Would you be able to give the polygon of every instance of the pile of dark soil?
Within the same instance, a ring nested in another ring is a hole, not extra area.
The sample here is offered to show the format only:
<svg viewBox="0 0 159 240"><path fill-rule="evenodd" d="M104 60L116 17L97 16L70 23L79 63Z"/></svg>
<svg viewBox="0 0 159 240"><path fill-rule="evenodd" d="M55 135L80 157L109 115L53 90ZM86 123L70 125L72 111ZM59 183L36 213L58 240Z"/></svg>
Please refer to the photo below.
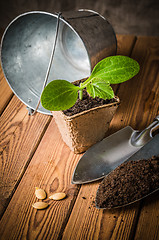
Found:
<svg viewBox="0 0 159 240"><path fill-rule="evenodd" d="M126 205L137 200L158 189L159 187L159 156L155 157L155 156L148 160L144 160L132 161L122 164L106 177L104 179L101 183L97 192L96 203L97 207L104 208L111 208L119 206Z"/></svg>
<svg viewBox="0 0 159 240"><path fill-rule="evenodd" d="M109 100L107 99L105 100L97 97L95 98L90 97L86 90L84 88L83 93L83 99L81 100L78 98L76 102L72 107L68 109L63 111L64 114L68 116L72 116L73 115L90 109L96 107L111 103L117 102L115 98ZM74 85L78 86L80 82L81 81L78 81L74 82Z"/></svg>

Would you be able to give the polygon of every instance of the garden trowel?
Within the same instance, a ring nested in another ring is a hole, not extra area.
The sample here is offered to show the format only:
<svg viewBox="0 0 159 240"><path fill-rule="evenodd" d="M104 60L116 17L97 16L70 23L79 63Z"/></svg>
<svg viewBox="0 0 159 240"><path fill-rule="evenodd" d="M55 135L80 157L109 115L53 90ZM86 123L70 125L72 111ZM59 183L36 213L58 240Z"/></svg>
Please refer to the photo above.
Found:
<svg viewBox="0 0 159 240"><path fill-rule="evenodd" d="M104 177L113 170L129 158L153 138L153 134L159 127L159 114L150 125L142 131L137 131L132 128L128 126L120 130L97 143L87 150L85 154L81 158L78 163L74 171L72 181L73 184L81 184L90 182L98 180Z"/></svg>

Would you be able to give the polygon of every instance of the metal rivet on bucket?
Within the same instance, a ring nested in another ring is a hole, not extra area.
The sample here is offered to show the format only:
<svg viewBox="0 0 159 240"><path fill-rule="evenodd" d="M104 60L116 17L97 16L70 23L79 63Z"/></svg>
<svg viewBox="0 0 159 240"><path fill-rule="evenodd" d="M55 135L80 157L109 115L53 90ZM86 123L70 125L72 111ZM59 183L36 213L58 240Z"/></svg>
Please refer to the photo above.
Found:
<svg viewBox="0 0 159 240"><path fill-rule="evenodd" d="M19 16L10 23L6 30L2 38L1 47L1 58L2 68L6 78L12 90L18 97L29 109L30 114L32 114L36 111L50 115L51 113L43 108L40 103L40 99L41 93L46 84L55 79L64 79L70 81L70 82L84 78L90 75L92 69L96 63L105 57L116 54L116 37L112 26L100 15L94 11L86 10L79 10L81 11L64 12L61 14L52 14L38 11L25 13Z"/></svg>

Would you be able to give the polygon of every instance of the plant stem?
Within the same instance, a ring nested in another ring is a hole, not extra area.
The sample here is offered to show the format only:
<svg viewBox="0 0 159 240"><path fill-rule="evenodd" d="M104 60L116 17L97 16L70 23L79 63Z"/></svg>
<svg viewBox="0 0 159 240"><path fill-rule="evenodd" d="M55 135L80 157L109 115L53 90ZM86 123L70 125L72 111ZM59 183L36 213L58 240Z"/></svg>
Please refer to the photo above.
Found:
<svg viewBox="0 0 159 240"><path fill-rule="evenodd" d="M81 88L79 91L79 99L82 100L83 98L83 90Z"/></svg>
<svg viewBox="0 0 159 240"><path fill-rule="evenodd" d="M83 83L80 83L80 88L81 88L79 91L79 99L82 100L83 98L83 87L81 85Z"/></svg>
<svg viewBox="0 0 159 240"><path fill-rule="evenodd" d="M80 87L84 88L88 85L87 84L91 82L92 80L91 75L87 80L80 84Z"/></svg>

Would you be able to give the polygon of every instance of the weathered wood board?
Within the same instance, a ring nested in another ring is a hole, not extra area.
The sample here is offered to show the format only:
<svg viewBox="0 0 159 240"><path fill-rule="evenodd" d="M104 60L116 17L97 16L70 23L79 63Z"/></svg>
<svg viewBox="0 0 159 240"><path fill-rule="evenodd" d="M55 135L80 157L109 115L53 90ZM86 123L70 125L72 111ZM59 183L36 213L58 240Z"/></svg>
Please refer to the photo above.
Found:
<svg viewBox="0 0 159 240"><path fill-rule="evenodd" d="M4 102L1 119L1 144L0 175L0 213L1 217L0 226L0 239L94 239L154 239L158 239L159 230L158 214L159 199L157 193L149 198L128 207L114 210L100 210L95 208L94 203L97 189L100 181L94 183L82 185L71 185L71 178L75 167L81 155L73 154L63 141L58 130L53 118L39 113L32 117L28 116L26 106L15 96L12 97L12 91ZM111 123L108 135L128 125L136 129L141 129L147 126L158 113L159 105L159 77L158 73L159 59L158 55L159 47L159 38L126 36L118 36L118 54L130 56L138 61L141 67L140 73L130 81L114 87L116 94L121 99L121 103ZM32 208L32 204L37 200L34 194L36 186L44 188L48 195L45 201L49 203L49 207L45 210L38 211ZM67 193L67 198L61 201L55 201L48 199L49 195L61 191ZM6 88L4 83L2 87Z"/></svg>

